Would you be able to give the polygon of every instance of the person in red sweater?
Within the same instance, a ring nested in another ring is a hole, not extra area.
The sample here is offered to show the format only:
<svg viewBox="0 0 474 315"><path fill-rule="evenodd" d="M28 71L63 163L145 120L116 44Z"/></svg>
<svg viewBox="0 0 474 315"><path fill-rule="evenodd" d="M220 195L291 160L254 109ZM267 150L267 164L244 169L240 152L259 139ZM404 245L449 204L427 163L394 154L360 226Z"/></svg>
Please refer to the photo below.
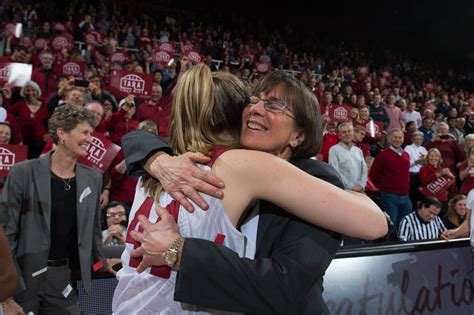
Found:
<svg viewBox="0 0 474 315"><path fill-rule="evenodd" d="M418 174L420 186L426 186L431 183L437 180L439 177L446 176L453 178L455 178L453 174L448 167L442 167L442 161L441 154L439 150L435 148L431 148L428 152L426 156L426 164L422 166ZM440 213L440 217L444 216L447 212L448 206L448 191L444 190L435 196L442 204L442 209Z"/></svg>
<svg viewBox="0 0 474 315"><path fill-rule="evenodd" d="M161 115L161 111L164 110L161 106L160 102L162 98L163 91L161 85L157 83L153 83L151 96L150 100L144 102L138 106L137 113L137 119L140 121L147 120L151 120L158 124Z"/></svg>
<svg viewBox="0 0 474 315"><path fill-rule="evenodd" d="M333 102L333 96L331 92L329 91L328 91L324 93L322 102L320 104L321 115L327 115L328 113L329 107Z"/></svg>
<svg viewBox="0 0 474 315"><path fill-rule="evenodd" d="M130 95L120 101L119 106L120 106L120 110L113 114L106 123L109 133L111 141L121 146L121 140L123 136L129 132L137 129L139 121L134 118L136 110L133 95Z"/></svg>
<svg viewBox="0 0 474 315"><path fill-rule="evenodd" d="M327 121L325 125L322 144L319 154L321 155L323 161L328 162L329 152L330 148L335 145L339 142L339 137L337 132L336 131L336 123L331 121Z"/></svg>
<svg viewBox="0 0 474 315"><path fill-rule="evenodd" d="M467 151L467 158L460 166L459 178L462 182L461 188L460 189L460 193L466 195L468 195L472 188L473 190L474 188L474 147L469 147Z"/></svg>
<svg viewBox="0 0 474 315"><path fill-rule="evenodd" d="M41 66L33 71L32 74L31 80L36 82L39 86L41 90L41 101L46 101L46 98L55 91L55 87L56 73L53 67L54 60L54 56L52 52L48 50L41 52L40 57Z"/></svg>
<svg viewBox="0 0 474 315"><path fill-rule="evenodd" d="M372 181L380 190L380 206L389 216L394 225L397 229L402 218L409 214L413 210L411 201L409 197L409 187L410 179L409 175L410 159L409 155L402 148L404 137L402 130L398 128L394 128L388 132L387 137L389 147L384 150L377 155L371 168L369 175Z"/></svg>
<svg viewBox="0 0 474 315"><path fill-rule="evenodd" d="M1 56L0 59L0 63L26 63L28 60L28 50L25 46L21 45L16 45L18 46L15 46L11 55L7 56Z"/></svg>
<svg viewBox="0 0 474 315"><path fill-rule="evenodd" d="M125 162L122 150L120 151L117 156L112 163L110 170L110 184L109 193L110 200L117 201L127 204L130 206L132 205L135 194L135 189L137 184L138 178L133 176L128 176ZM143 130L151 132L158 135L158 128L155 122L148 120L144 120L138 125L137 130Z"/></svg>
<svg viewBox="0 0 474 315"><path fill-rule="evenodd" d="M40 101L41 91L38 85L33 81L29 81L21 90L20 94L24 99L12 105L8 111L14 116L20 126L24 144L28 145L28 159L37 158L40 154L42 149L49 138L48 129L48 120L50 116L45 103Z"/></svg>
<svg viewBox="0 0 474 315"><path fill-rule="evenodd" d="M428 143L426 147L428 150L432 148L437 148L441 152L442 162L442 166L451 169L452 174L456 174L456 168L457 164L462 162L466 159L464 150L458 143L455 137L449 133L449 125L443 122L439 122L437 126L436 131L436 136Z"/></svg>

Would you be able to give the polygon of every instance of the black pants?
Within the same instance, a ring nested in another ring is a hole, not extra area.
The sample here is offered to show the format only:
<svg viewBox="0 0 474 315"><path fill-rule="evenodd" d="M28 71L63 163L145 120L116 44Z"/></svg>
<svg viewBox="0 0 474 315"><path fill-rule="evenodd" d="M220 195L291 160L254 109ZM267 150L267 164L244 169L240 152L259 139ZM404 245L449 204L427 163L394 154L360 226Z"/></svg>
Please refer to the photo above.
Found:
<svg viewBox="0 0 474 315"><path fill-rule="evenodd" d="M80 311L78 303L76 283L72 278L72 273L67 265L56 267L47 267L46 271L36 276L34 280L28 286L26 290L18 294L14 297L16 302L21 306L26 314L32 312L36 315L79 315Z"/></svg>
<svg viewBox="0 0 474 315"><path fill-rule="evenodd" d="M418 173L410 173L410 188L409 195L412 202L413 208L414 209L418 209L418 203L423 199L423 195L422 194L419 190L420 185L418 177Z"/></svg>

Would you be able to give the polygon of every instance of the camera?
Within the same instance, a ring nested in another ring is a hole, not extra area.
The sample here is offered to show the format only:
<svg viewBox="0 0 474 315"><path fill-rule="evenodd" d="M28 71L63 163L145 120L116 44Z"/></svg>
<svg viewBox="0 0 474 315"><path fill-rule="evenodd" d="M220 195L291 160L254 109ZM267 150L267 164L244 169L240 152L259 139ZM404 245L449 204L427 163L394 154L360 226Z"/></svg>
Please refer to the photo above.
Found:
<svg viewBox="0 0 474 315"><path fill-rule="evenodd" d="M440 135L439 138L445 140L450 139L450 136L448 135Z"/></svg>
<svg viewBox="0 0 474 315"><path fill-rule="evenodd" d="M89 86L89 81L87 80L79 79L75 79L74 81L74 85L79 87L83 87L88 88Z"/></svg>

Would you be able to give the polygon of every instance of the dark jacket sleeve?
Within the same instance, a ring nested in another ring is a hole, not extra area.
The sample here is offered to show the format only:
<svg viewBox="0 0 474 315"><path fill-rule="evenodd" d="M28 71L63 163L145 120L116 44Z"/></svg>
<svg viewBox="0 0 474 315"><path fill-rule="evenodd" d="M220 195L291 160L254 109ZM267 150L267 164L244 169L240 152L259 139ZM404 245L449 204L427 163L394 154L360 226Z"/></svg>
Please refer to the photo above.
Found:
<svg viewBox="0 0 474 315"><path fill-rule="evenodd" d="M53 96L50 99L47 104L47 108L49 112L49 113L53 113L55 109L58 105L58 104L61 99L61 97L56 91Z"/></svg>
<svg viewBox="0 0 474 315"><path fill-rule="evenodd" d="M147 174L142 170L142 165L146 162L146 158L153 153L160 150L172 155L172 151L166 142L156 135L146 131L132 131L124 136L122 139L122 149L125 159L127 167L128 176L138 176Z"/></svg>
<svg viewBox="0 0 474 315"><path fill-rule="evenodd" d="M175 300L182 302L223 310L253 314L322 314L328 313L322 297L322 289L323 276L340 244L341 238L339 234L311 225L266 202L262 202L260 219L268 222L266 231L257 249L256 259L239 258L232 250L209 241L198 239L186 239L175 289ZM311 174L337 185L342 188L342 183L336 171L323 162L311 160L305 160L294 164Z"/></svg>

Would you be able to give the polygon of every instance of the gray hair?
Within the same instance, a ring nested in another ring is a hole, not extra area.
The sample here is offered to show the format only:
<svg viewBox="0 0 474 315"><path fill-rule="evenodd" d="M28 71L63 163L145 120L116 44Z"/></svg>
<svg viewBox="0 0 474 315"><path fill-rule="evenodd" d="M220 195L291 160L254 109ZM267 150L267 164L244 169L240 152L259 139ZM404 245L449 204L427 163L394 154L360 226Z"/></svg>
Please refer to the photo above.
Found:
<svg viewBox="0 0 474 315"><path fill-rule="evenodd" d="M411 138L413 140L414 140L416 136L421 136L423 139L424 135L423 133L419 131L416 131L412 133Z"/></svg>
<svg viewBox="0 0 474 315"><path fill-rule="evenodd" d="M53 143L58 144L59 138L57 134L57 129L62 128L65 132L69 132L74 129L75 129L78 124L86 122L90 124L94 129L97 124L97 120L94 113L88 109L84 107L80 107L73 105L69 105L67 104L56 108L54 112L49 120L49 133L53 141Z"/></svg>
<svg viewBox="0 0 474 315"><path fill-rule="evenodd" d="M339 132L341 132L342 127L348 126L352 128L353 130L353 124L350 122L343 122L341 123L337 126L338 133Z"/></svg>
<svg viewBox="0 0 474 315"><path fill-rule="evenodd" d="M24 92L27 87L30 87L34 89L36 93L38 98L42 95L41 90L38 84L34 81L29 81L22 87L20 91L20 95L23 97L25 97Z"/></svg>
<svg viewBox="0 0 474 315"><path fill-rule="evenodd" d="M443 122L439 122L436 127L436 131L438 131L439 128L443 126L449 129L449 125L447 123Z"/></svg>
<svg viewBox="0 0 474 315"><path fill-rule="evenodd" d="M464 140L474 140L474 134L472 133L469 134L464 137Z"/></svg>

